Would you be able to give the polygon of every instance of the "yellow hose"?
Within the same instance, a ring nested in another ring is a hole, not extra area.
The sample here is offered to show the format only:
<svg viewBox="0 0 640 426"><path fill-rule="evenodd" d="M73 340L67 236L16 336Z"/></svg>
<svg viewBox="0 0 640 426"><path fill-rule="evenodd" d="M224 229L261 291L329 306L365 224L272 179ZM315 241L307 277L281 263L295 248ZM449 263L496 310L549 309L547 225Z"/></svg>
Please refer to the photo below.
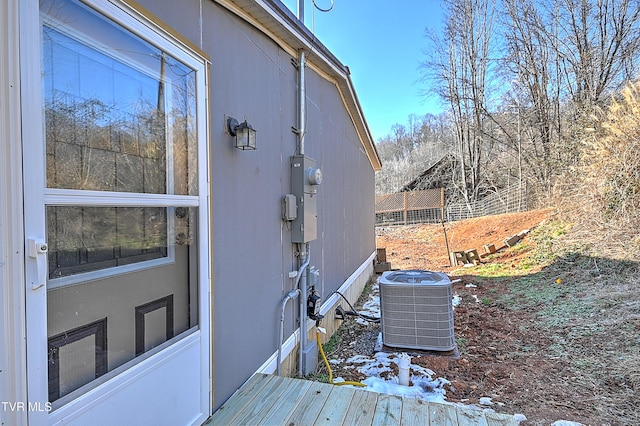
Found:
<svg viewBox="0 0 640 426"><path fill-rule="evenodd" d="M320 336L320 332L316 329L316 334L318 346L323 359L329 373L329 383L337 386L346 385L351 385L361 387L366 387L367 385L363 383L351 381L347 381L335 383L333 381L333 374L326 356L322 345Z"/></svg>

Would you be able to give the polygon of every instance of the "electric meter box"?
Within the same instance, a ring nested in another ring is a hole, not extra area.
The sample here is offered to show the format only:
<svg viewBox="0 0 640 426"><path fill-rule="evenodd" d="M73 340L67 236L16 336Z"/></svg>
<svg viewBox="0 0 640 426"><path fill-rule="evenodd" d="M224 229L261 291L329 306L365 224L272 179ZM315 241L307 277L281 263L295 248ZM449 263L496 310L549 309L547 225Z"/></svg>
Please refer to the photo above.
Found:
<svg viewBox="0 0 640 426"><path fill-rule="evenodd" d="M305 243L317 239L317 187L321 184L322 178L321 170L316 166L316 161L303 155L296 155L291 157L291 192L295 195L297 202L297 216L292 222L292 243Z"/></svg>

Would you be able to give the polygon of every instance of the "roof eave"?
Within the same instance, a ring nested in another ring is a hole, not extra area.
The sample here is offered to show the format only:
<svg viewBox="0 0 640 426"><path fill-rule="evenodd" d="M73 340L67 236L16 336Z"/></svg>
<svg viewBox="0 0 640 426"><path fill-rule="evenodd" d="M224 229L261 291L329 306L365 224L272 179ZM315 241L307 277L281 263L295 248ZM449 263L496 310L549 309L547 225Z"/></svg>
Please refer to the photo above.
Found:
<svg viewBox="0 0 640 426"><path fill-rule="evenodd" d="M340 91L346 107L352 119L357 132L374 171L381 170L382 164L350 76L349 68L342 64L288 8L280 0L213 0L247 21L269 36L285 50L293 54L302 49L308 52L307 61L317 70L331 77Z"/></svg>

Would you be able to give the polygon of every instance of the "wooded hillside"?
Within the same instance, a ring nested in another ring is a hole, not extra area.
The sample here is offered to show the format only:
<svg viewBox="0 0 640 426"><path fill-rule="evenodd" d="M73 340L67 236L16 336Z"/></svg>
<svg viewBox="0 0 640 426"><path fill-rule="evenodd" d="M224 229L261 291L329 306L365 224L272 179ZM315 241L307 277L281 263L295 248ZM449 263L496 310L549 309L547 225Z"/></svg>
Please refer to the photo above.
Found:
<svg viewBox="0 0 640 426"><path fill-rule="evenodd" d="M626 152L637 153L637 145L630 140L638 136L638 106L637 89L632 83L637 78L640 53L640 0L444 0L444 24L441 32L427 30L425 56L421 64L428 95L437 97L446 109L441 115L410 115L406 124L397 124L376 144L385 165L377 178L377 192L382 193L395 192L448 153L457 159L446 175L452 201L470 203L499 188L525 183L540 205L547 205L562 197L582 193L589 204L598 203L613 215L628 211L640 188L626 183L638 175L625 166L634 166ZM625 171L614 176L609 173L609 166L601 161L623 162ZM636 120L628 120L628 115L635 115Z"/></svg>

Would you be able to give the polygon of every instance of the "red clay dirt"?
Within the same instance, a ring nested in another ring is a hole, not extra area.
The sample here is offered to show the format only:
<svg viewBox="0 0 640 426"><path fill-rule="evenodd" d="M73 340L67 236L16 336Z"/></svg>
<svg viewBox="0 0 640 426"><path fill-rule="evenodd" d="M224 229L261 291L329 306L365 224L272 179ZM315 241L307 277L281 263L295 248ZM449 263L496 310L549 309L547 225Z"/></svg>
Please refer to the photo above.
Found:
<svg viewBox="0 0 640 426"><path fill-rule="evenodd" d="M483 245L492 244L497 248L505 245L504 240L511 236L530 229L538 225L549 217L551 210L545 209L526 212L483 217L448 223L441 225L412 225L397 227L378 228L377 237L377 248L385 248L387 258L393 269L424 269L449 273L458 267L453 268L449 265L448 252L453 251L464 251L477 248L479 254L483 254ZM445 230L449 247L448 251L445 239ZM505 261L499 257L494 261ZM514 257L512 262L517 262L518 258Z"/></svg>
<svg viewBox="0 0 640 426"><path fill-rule="evenodd" d="M510 414L523 413L529 420L522 424L550 424L556 420L565 419L588 424L600 424L590 417L575 413L588 413L588 402L572 382L566 361L550 355L548 348L552 343L545 334L535 327L528 327L534 320L534 313L523 310L510 310L496 302L499 292L506 291L506 284L484 285L474 276L466 273L466 267L450 266L442 225L412 225L398 227L378 228L377 247L386 249L387 260L393 269L422 269L447 272L454 281L453 292L461 296L463 300L455 310L455 333L461 355L458 359L440 356L415 356L412 362L433 370L436 377L444 377L451 382L446 388L448 401L479 405L481 397L490 397L494 403L490 408ZM484 244L504 245L504 240L513 235L533 228L549 218L551 210L537 210L530 212L493 216L445 224L450 251L476 249L482 254ZM490 257L490 261L509 264L514 267L528 256L528 250L507 250ZM360 380L364 378L344 372L347 379ZM467 283L476 283L477 287L466 287Z"/></svg>

